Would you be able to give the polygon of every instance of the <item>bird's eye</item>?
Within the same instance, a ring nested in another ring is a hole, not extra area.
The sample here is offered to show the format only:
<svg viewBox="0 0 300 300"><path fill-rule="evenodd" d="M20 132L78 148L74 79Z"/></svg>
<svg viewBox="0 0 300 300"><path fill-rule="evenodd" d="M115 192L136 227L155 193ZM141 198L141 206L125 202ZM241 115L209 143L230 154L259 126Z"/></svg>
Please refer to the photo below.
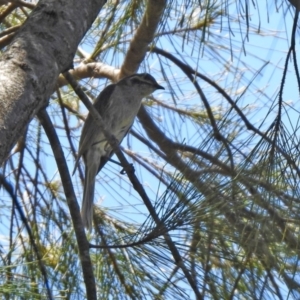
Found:
<svg viewBox="0 0 300 300"><path fill-rule="evenodd" d="M133 84L137 84L141 83L141 79L137 77L133 77L131 80L131 81Z"/></svg>
<svg viewBox="0 0 300 300"><path fill-rule="evenodd" d="M152 86L152 85L156 84L156 82L154 78L149 74L145 73L146 74L139 74L133 75L128 78L130 82L130 84L140 84L138 85L144 84Z"/></svg>
<svg viewBox="0 0 300 300"><path fill-rule="evenodd" d="M144 77L145 80L150 82L154 82L155 81L153 77L149 74L145 74Z"/></svg>

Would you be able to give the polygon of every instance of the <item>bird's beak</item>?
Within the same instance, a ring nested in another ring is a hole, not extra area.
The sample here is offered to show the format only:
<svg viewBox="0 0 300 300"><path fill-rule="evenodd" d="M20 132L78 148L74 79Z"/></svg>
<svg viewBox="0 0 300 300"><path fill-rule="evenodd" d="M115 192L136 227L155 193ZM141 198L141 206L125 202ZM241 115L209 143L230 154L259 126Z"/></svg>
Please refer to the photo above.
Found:
<svg viewBox="0 0 300 300"><path fill-rule="evenodd" d="M162 90L166 89L164 87L157 84L156 87L156 89L164 89Z"/></svg>

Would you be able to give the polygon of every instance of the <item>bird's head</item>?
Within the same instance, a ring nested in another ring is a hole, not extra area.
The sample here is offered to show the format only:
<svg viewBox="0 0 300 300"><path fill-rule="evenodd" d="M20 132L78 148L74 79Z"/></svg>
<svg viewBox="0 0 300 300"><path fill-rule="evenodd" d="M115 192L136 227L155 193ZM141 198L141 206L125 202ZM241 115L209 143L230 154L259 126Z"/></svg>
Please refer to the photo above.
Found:
<svg viewBox="0 0 300 300"><path fill-rule="evenodd" d="M156 90L159 89L164 89L164 87L160 86L156 81L153 76L147 73L143 73L139 74L136 74L126 77L122 79L118 82L118 85L125 85L138 92L144 97L150 94Z"/></svg>

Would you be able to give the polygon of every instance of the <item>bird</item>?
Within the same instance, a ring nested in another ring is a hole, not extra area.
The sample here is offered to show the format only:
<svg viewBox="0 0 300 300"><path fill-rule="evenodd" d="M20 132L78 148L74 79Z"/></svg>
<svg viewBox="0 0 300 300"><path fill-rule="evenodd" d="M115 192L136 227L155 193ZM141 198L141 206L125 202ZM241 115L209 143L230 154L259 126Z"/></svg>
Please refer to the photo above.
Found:
<svg viewBox="0 0 300 300"><path fill-rule="evenodd" d="M120 144L132 126L135 118L140 108L142 99L159 89L164 89L164 87L158 84L154 77L147 73L141 73L125 77L116 83L106 86L96 99L93 105L101 116L107 130L117 139ZM95 186L95 179L97 175L114 153L112 148L90 113L89 113L84 124L80 138L78 155L75 163L73 175L82 156L85 167L85 172L84 187L81 214L83 224L90 232L92 227L94 194Z"/></svg>

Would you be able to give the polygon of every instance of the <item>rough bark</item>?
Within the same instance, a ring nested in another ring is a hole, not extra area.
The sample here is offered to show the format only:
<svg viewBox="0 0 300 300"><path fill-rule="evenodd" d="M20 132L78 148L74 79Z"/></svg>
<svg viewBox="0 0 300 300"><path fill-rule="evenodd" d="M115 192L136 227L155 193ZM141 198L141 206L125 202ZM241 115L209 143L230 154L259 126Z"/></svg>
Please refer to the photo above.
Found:
<svg viewBox="0 0 300 300"><path fill-rule="evenodd" d="M79 43L93 22L105 2L104 0L41 0L0 58L0 163L1 165L13 146L21 135L26 126L41 108L47 105L47 101L54 90L59 74L71 68L74 55Z"/></svg>

